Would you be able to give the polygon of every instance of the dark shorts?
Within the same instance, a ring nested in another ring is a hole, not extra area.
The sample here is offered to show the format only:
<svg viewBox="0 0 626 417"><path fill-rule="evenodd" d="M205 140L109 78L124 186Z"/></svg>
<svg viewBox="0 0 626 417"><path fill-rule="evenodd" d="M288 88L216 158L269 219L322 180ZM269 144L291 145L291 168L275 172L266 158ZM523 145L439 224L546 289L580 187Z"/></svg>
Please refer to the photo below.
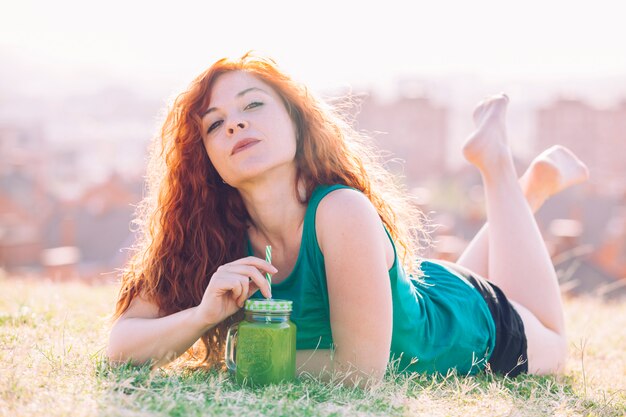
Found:
<svg viewBox="0 0 626 417"><path fill-rule="evenodd" d="M489 361L489 368L492 372L512 377L528 372L527 341L522 320L501 289L494 284L482 278L464 274L465 278L478 290L486 302L491 313L496 327L496 341L494 349Z"/></svg>

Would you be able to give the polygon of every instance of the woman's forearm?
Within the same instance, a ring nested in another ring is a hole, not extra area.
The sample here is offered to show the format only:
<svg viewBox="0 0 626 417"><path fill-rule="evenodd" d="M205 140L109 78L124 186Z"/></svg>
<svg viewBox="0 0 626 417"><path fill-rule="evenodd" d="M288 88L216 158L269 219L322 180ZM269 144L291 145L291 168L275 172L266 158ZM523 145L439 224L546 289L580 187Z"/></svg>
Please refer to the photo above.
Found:
<svg viewBox="0 0 626 417"><path fill-rule="evenodd" d="M216 324L205 324L197 318L196 312L197 306L160 318L141 318L137 317L121 318L115 323L111 331L107 355L112 362L125 362L129 361L134 364L142 364L152 361L155 366L170 362L182 354L190 347L208 330Z"/></svg>
<svg viewBox="0 0 626 417"><path fill-rule="evenodd" d="M342 360L341 353L334 352L329 349L319 349L315 350L298 350L296 353L296 365L298 375L307 374L319 379L323 382L328 382L333 381L340 382L345 386L359 386L363 388L369 384L381 381L385 374L384 370L366 372L358 368L353 364L346 360Z"/></svg>
<svg viewBox="0 0 626 417"><path fill-rule="evenodd" d="M297 374L308 374L326 381L332 374L333 370L332 351L329 349L316 349L314 350L296 350L296 364Z"/></svg>

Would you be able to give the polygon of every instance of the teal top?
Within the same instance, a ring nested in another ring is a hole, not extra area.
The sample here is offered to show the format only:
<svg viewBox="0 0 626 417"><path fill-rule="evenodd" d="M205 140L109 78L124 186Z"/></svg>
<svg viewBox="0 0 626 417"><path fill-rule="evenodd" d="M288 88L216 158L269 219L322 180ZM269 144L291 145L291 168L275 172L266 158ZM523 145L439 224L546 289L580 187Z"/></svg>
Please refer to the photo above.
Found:
<svg viewBox="0 0 626 417"><path fill-rule="evenodd" d="M461 374L473 374L483 369L495 345L495 325L487 305L479 292L460 275L433 260L422 260L420 265L423 275L419 280L407 274L399 261L393 240L387 231L394 248L395 260L389 272L393 307L393 325L390 358L400 371L411 371L446 374L448 370L455 369ZM333 190L350 187L339 185L327 186L317 186L313 193L306 211L299 254L294 268L290 275L280 283L272 285L272 298L293 300L291 319L297 326L297 349L329 349L333 346L327 285L324 258L317 241L315 225L315 215L320 201ZM248 239L248 255L254 254ZM261 298L261 294L257 291L252 297Z"/></svg>

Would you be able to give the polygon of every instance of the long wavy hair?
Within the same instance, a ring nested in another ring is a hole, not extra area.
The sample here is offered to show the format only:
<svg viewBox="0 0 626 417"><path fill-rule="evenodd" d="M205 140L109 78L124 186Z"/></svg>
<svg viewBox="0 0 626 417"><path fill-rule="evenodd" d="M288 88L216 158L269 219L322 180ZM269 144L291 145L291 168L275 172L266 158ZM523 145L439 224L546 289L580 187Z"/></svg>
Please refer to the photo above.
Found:
<svg viewBox="0 0 626 417"><path fill-rule="evenodd" d="M187 89L176 97L167 112L159 136L152 142L146 180L146 195L138 208L135 221L140 237L134 245L134 253L122 273L120 291L113 318L119 318L128 308L132 300L139 296L157 305L161 315L168 315L199 304L213 274L219 266L245 256L246 230L251 220L238 190L222 182L203 145L201 115L208 106L213 86L220 75L230 71L243 71L253 75L273 88L282 99L297 129L297 148L296 152L297 182L305 185L306 196L302 203L307 203L315 187L321 184L344 184L359 190L369 198L397 245L400 258L410 271L419 245L427 235L424 228L423 215L411 201L399 181L384 168L381 159L366 136L360 134L351 127L341 109L329 105L280 70L274 60L249 52L238 59L221 59L193 80ZM186 355L190 366L223 366L225 329L232 323L242 319L241 311L207 332Z"/></svg>

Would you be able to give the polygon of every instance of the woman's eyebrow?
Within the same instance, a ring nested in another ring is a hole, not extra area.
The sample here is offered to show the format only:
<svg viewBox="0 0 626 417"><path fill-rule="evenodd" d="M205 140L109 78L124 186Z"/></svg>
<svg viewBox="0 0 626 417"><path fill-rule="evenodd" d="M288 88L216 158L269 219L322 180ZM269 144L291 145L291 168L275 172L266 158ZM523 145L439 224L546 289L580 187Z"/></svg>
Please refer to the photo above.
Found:
<svg viewBox="0 0 626 417"><path fill-rule="evenodd" d="M250 87L236 94L235 97L237 98L241 97L246 94L253 91L259 91L266 94L270 94L264 90L260 88L256 87ZM213 111L214 111L218 108L216 107L212 107L208 109L202 114L201 118L203 118L207 115Z"/></svg>

